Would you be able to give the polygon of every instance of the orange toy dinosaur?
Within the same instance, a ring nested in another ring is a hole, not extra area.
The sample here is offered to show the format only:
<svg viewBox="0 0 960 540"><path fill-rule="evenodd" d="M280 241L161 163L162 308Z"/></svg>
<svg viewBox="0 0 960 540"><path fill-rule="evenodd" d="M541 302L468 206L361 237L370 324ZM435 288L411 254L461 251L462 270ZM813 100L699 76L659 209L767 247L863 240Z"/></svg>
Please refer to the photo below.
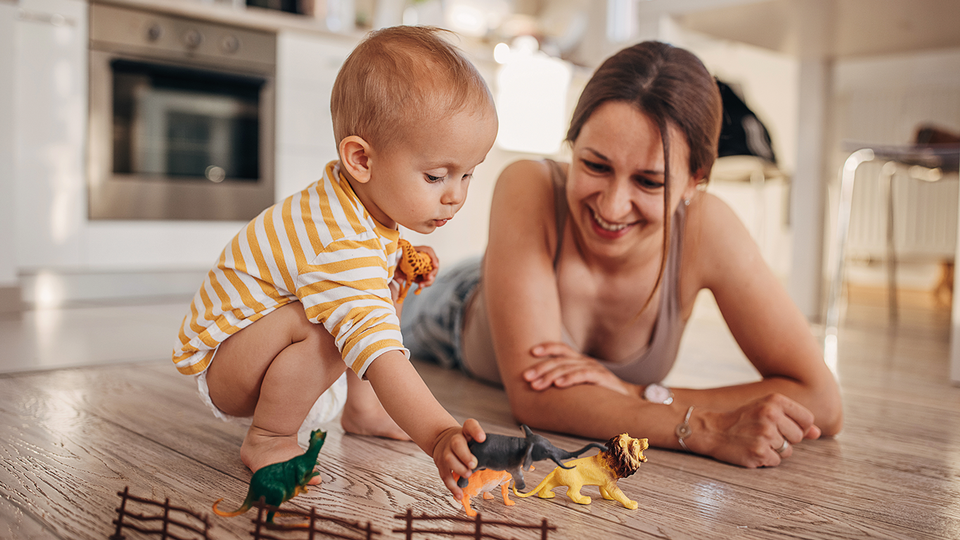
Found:
<svg viewBox="0 0 960 540"><path fill-rule="evenodd" d="M403 251L398 266L406 278L405 282L401 286L397 301L398 305L402 303L411 284L422 282L426 275L434 269L429 255L417 251L410 242L401 238L398 242L398 247ZM419 294L422 291L418 288L415 294Z"/></svg>
<svg viewBox="0 0 960 540"><path fill-rule="evenodd" d="M463 488L463 496L461 501L468 516L473 517L477 515L477 512L471 508L470 501L471 498L481 494L484 499L490 500L495 497L491 492L499 486L505 505L512 506L516 503L508 498L508 487L512 478L509 472L486 469L476 470L470 477L467 486Z"/></svg>

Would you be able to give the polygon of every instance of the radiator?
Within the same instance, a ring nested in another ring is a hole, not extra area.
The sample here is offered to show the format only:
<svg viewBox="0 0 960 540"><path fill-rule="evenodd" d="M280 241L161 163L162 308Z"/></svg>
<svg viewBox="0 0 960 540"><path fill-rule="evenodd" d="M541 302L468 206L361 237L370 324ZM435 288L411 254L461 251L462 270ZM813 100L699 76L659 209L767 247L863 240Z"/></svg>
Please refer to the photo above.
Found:
<svg viewBox="0 0 960 540"><path fill-rule="evenodd" d="M931 123L956 132L960 122L960 78L951 71L933 70L923 71L924 64L913 64L890 60L898 66L897 76L878 84L872 79L848 78L839 94L837 114L841 140L869 142L880 145L905 145L912 141L917 125ZM930 183L910 178L902 166L893 179L894 207L894 239L897 257L905 261L930 262L953 260L956 247L958 205L958 178L956 173L944 176L941 181ZM886 258L887 204L884 182L881 177L882 161L864 163L858 170L853 197L847 249L847 256L852 259L882 260Z"/></svg>
<svg viewBox="0 0 960 540"><path fill-rule="evenodd" d="M912 178L904 167L899 167L892 181L894 209L894 241L897 258L906 261L932 261L953 260L957 244L958 202L960 195L960 183L956 173L947 175L937 182L927 182ZM855 260L884 260L887 255L887 203L885 181L881 173L883 162L867 162L858 169L852 204L847 250L848 257Z"/></svg>

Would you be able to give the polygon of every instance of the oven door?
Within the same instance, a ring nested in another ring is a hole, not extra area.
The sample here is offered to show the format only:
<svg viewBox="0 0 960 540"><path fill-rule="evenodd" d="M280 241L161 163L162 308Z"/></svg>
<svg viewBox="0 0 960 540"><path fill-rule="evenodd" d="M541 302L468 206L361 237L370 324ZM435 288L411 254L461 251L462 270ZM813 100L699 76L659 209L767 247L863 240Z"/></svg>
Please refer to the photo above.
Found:
<svg viewBox="0 0 960 540"><path fill-rule="evenodd" d="M243 72L182 62L129 56L96 50L90 52L89 218L94 219L250 220L274 201L274 78L272 73Z"/></svg>

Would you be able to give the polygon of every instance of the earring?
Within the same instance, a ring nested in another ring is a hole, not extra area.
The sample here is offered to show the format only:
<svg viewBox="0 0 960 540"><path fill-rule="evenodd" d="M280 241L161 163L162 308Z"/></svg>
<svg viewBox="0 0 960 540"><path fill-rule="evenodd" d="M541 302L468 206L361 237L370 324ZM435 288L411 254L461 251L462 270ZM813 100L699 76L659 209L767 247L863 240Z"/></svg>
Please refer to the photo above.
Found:
<svg viewBox="0 0 960 540"><path fill-rule="evenodd" d="M683 202L685 206L689 206L690 202L690 198L685 198L683 201Z"/></svg>

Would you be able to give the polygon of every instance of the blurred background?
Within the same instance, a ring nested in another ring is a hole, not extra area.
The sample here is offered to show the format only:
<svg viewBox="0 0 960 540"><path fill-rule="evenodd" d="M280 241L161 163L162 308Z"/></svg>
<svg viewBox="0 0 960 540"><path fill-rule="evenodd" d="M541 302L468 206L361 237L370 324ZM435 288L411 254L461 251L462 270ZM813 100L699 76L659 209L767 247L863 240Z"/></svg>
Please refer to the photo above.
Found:
<svg viewBox="0 0 960 540"><path fill-rule="evenodd" d="M336 157L329 112L330 87L344 58L368 30L399 24L427 24L447 28L484 75L496 97L501 121L497 144L475 176L467 204L455 220L433 235L413 241L433 245L446 266L484 251L489 203L497 176L506 164L522 157L565 157L563 135L580 90L603 59L629 44L654 38L694 51L726 89L729 126L710 190L730 202L754 235L767 260L811 322L822 321L839 254L835 251L841 165L856 148L876 148L878 157L858 168L844 261L847 284L883 290L890 285L890 260L896 261L895 289L921 292L935 302L950 306L957 235L958 186L955 159L914 160L896 158L920 145L951 149L960 128L960 3L953 0L385 0L0 0L0 183L0 312L12 313L86 302L128 302L161 297L189 298L227 241L263 208L319 178L323 165Z"/></svg>

